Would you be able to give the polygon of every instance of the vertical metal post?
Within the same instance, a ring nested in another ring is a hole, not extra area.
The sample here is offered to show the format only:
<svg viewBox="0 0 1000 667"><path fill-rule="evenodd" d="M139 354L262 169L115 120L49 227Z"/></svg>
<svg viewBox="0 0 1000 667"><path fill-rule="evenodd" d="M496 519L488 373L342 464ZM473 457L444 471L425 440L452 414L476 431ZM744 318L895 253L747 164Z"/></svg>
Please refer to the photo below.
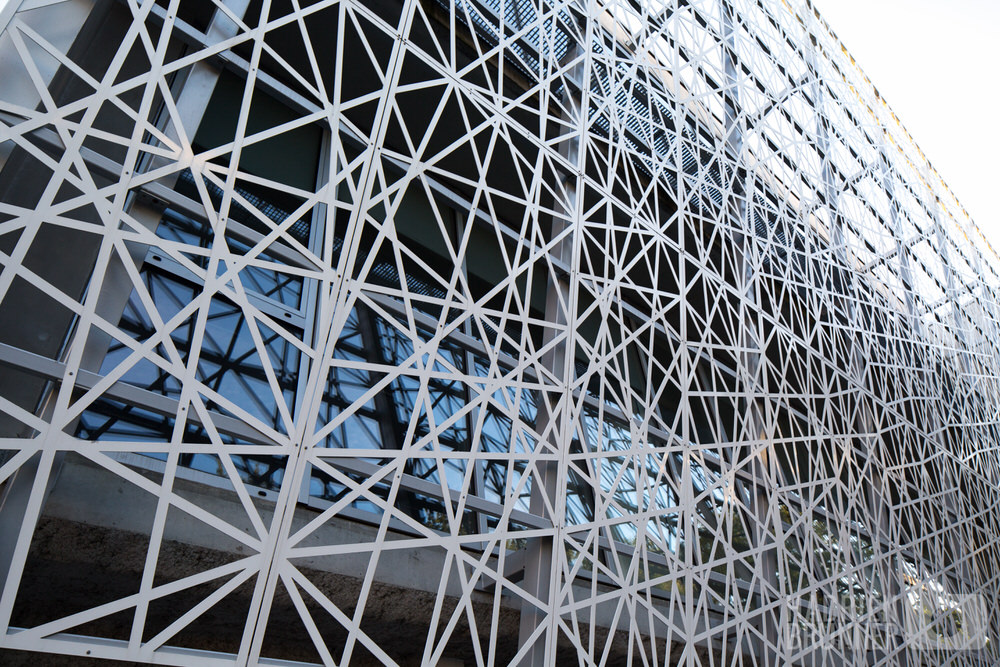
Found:
<svg viewBox="0 0 1000 667"><path fill-rule="evenodd" d="M22 466L0 490L0 574L5 580L10 574L18 541L15 536L22 530L33 489L42 482L38 475L46 476L37 518L44 508L45 500L57 482L66 452L58 451L49 456L37 455ZM132 284L120 257L112 255L108 260L104 273L93 277L92 287L100 290L95 307L95 314L109 321L117 321L124 309L132 289ZM220 71L200 62L193 67L177 106L185 126L197 129ZM95 327L74 331L72 336L86 336L79 364L80 370L99 371L112 337ZM131 216L149 229L155 229L159 222L160 213L129 196L128 201ZM238 27L226 18L220 18L218 9L209 29L209 35L219 41L236 35ZM43 415L51 411L58 387L49 387L47 396L42 399L40 411ZM249 4L249 0L227 0L234 11L241 15ZM146 248L129 248L132 261L140 267ZM172 125L164 129L174 141L180 137ZM12 3L0 16L9 18L5 12L13 11L17 3ZM39 460L48 463L44 470L39 468ZM192 85L193 81L200 81L199 85Z"/></svg>
<svg viewBox="0 0 1000 667"><path fill-rule="evenodd" d="M774 461L768 446L768 424L764 402L766 393L759 383L762 354L760 343L756 276L757 266L753 225L749 201L752 196L752 178L748 172L743 182L735 177L734 198L729 201L730 215L742 231L737 235L734 246L741 249L742 283L740 348L743 350L737 376L746 393L746 415L742 432L734 434L745 444L742 448L751 459L751 472L755 481L749 492L755 524L752 530L748 530L748 538L758 553L761 634L759 655L763 665L779 665L781 653L779 630L787 614L786 607L781 600L775 537L775 522L770 481L773 477ZM745 121L740 112L739 85L740 77L736 49L736 14L731 0L721 0L722 53L726 77L724 95L726 144L737 176L742 163L745 129ZM763 445L759 452L754 452L758 445Z"/></svg>
<svg viewBox="0 0 1000 667"><path fill-rule="evenodd" d="M559 562L556 551L561 548L564 517L557 504L563 495L560 488L565 486L565 461L574 430L569 414L572 402L569 384L573 373L572 334L568 312L573 310L574 291L571 284L572 276L560 276L553 272L547 285L545 311L546 328L542 344L548 350L541 363L554 377L562 380L561 392L551 409L543 395L539 397L536 430L540 437L547 439L551 450L560 458L538 460L530 494L530 510L532 514L549 517L553 524L553 535L528 540L525 557L524 589L537 598L543 606L522 602L519 629L519 650L531 645L520 663L521 667L547 667L555 662L555 633L553 588ZM577 167L581 156L581 141L585 116L582 99L586 80L586 47L575 43L564 56L563 63L576 61L562 78L565 103L569 110L568 136L559 143L558 151L568 164ZM565 208L552 219L552 238L562 237L553 250L554 258L575 270L575 221L579 207L577 184L578 173L574 170L567 174L561 183L565 199ZM550 629L539 633L538 628L546 623Z"/></svg>
<svg viewBox="0 0 1000 667"><path fill-rule="evenodd" d="M959 348L958 360L961 372L967 376L967 381L971 383L975 382L971 376L976 370L963 329L959 322L962 315L958 302L958 296L946 238L940 218L940 203L929 174L926 178L931 194L930 208L935 235L946 283L946 297L951 303L955 334ZM945 494L946 510L952 514L956 522L951 535L952 547L959 561L958 574L961 584L971 589L974 583L972 570L969 565L964 552L965 547L964 540L955 539L954 532L964 533L967 529L961 511L964 504L957 498L959 481L954 476L950 459L944 458L948 479L953 486L952 493ZM948 441L944 435L945 423L939 419L935 429L938 434L937 439L942 450L946 449ZM978 252L973 255L977 271L981 269ZM935 417L941 416L935 412Z"/></svg>
<svg viewBox="0 0 1000 667"><path fill-rule="evenodd" d="M832 287L842 291L841 297L845 300L848 321L854 329L859 329L859 318L856 305L858 291L847 250L842 217L837 210L839 195L835 187L829 133L824 115L824 91L819 76L816 53L818 45L815 29L815 11L810 0L806 0L806 30L808 34L806 48L806 59L811 75L811 95L817 119L817 140L822 160L822 179L825 191L824 197L831 214L831 245L845 279ZM868 493L870 505L878 517L879 532L888 537L892 535L888 508L889 504L883 484L883 480L874 466L878 463L878 438L874 433L875 420L869 404L865 402L862 393L867 386L864 371L866 355L860 339L856 337L851 346L850 362L850 377L855 384L861 405L857 413L855 426L862 449L854 451L868 463L872 483ZM891 600L898 600L895 610L899 621L897 627L889 630L902 631L902 602L898 576L890 561L883 560L883 580L890 589L882 593ZM873 546L894 548L895 544L879 545L879 534L872 534ZM890 603L886 609L894 609Z"/></svg>
<svg viewBox="0 0 1000 667"><path fill-rule="evenodd" d="M946 236L940 218L940 203L929 174L926 179L931 192L930 210L935 234L935 238L941 258L946 284L946 299L950 302L952 310L953 330L961 352L957 355L959 368L962 373L972 373L972 366L970 360L966 359L969 353L964 331L960 324L962 313L958 303L958 297L955 284L954 271L950 262ZM978 252L974 257L978 261Z"/></svg>
<svg viewBox="0 0 1000 667"><path fill-rule="evenodd" d="M904 297L910 321L910 325L914 332L922 333L922 328L913 295L913 285L908 246L903 237L904 232L895 197L895 189L894 176L883 146L879 151L884 191L889 201L889 213L892 230L896 240L896 252L900 278L904 287Z"/></svg>

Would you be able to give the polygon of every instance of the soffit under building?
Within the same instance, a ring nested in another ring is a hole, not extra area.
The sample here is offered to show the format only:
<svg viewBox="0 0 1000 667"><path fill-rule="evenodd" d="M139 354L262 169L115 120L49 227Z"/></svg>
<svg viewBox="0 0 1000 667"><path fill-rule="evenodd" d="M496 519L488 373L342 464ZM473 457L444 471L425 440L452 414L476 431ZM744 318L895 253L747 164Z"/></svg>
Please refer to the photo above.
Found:
<svg viewBox="0 0 1000 667"><path fill-rule="evenodd" d="M0 14L0 660L84 665L99 659L159 664L722 665L993 664L1000 640L998 539L1000 360L997 255L808 0L603 1L355 0L14 0Z"/></svg>

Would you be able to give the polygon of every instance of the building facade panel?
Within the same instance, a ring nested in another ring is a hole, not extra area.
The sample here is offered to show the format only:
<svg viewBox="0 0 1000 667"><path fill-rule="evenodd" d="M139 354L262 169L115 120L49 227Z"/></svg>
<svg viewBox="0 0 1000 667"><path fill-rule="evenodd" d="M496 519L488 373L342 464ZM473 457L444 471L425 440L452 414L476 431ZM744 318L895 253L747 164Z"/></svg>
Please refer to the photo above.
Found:
<svg viewBox="0 0 1000 667"><path fill-rule="evenodd" d="M993 664L998 640L998 292L1000 260L883 100L808 1L272 0L25 0L0 10L0 369L0 655L29 664L37 653L157 664L798 665Z"/></svg>

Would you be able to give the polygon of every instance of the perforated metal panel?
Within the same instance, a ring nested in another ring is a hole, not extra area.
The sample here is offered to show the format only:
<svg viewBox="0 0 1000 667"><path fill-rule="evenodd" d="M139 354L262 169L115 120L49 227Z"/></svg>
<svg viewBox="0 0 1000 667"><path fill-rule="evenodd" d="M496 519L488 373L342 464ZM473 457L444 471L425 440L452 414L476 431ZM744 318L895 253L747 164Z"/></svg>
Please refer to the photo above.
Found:
<svg viewBox="0 0 1000 667"><path fill-rule="evenodd" d="M998 257L809 1L565 2L482 0L212 0L15 2L0 14L0 567L0 660L46 660L30 652L164 664L787 665L993 664L997 660L1000 353Z"/></svg>

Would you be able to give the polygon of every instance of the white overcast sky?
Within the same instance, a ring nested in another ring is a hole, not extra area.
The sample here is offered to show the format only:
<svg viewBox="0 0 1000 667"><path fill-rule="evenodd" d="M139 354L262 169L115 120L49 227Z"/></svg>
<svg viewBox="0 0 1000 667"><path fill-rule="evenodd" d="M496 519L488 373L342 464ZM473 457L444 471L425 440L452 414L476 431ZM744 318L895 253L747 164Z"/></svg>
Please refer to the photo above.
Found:
<svg viewBox="0 0 1000 667"><path fill-rule="evenodd" d="M1000 90L1000 0L812 0L816 6L905 125L918 144L995 247L1000 252L1000 213L995 203L1000 179L1000 129L997 117ZM1 11L8 0L0 0Z"/></svg>
<svg viewBox="0 0 1000 667"><path fill-rule="evenodd" d="M1000 0L813 0L814 4L888 103L996 250L1000 253L1000 212L995 201L1000 193L1000 128L997 116L1000 94Z"/></svg>

